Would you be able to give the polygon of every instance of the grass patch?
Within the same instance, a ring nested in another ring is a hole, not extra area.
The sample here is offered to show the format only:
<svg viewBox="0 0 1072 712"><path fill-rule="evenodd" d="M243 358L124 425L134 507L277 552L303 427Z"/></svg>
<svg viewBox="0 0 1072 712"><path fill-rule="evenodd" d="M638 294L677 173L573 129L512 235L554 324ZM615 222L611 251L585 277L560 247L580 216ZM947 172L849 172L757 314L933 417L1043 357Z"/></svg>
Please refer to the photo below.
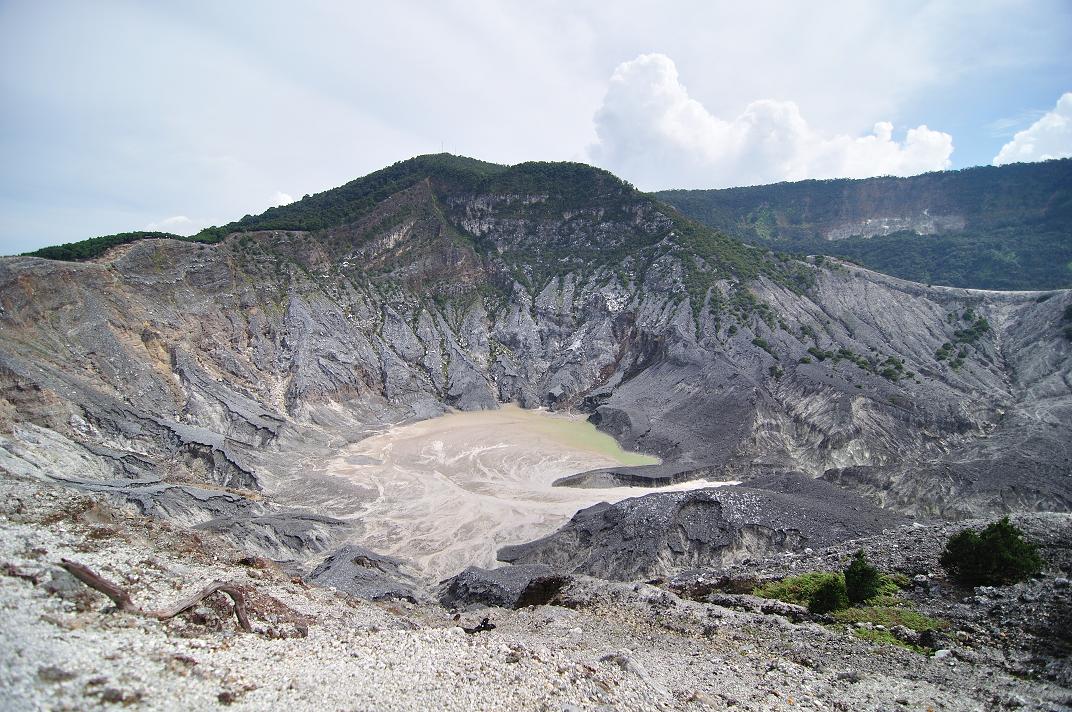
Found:
<svg viewBox="0 0 1072 712"><path fill-rule="evenodd" d="M888 627L902 626L918 632L944 629L949 626L948 622L926 616L908 608L888 606L868 606L864 607L855 607L837 611L830 614L839 622L848 624L867 623Z"/></svg>
<svg viewBox="0 0 1072 712"><path fill-rule="evenodd" d="M859 638L875 643L894 645L923 654L928 654L932 651L926 647L900 639L889 630L896 626L902 626L918 633L947 629L950 625L947 621L927 616L907 607L907 602L892 595L880 595L870 600L873 605L850 608L833 612L832 617ZM859 628L854 626L860 622L884 628Z"/></svg>
<svg viewBox="0 0 1072 712"><path fill-rule="evenodd" d="M845 580L843 572L810 572L762 584L753 590L753 595L806 607L816 591L827 581L833 579ZM895 605L900 599L895 596L901 589L911 584L907 576L896 574L880 574L877 596L867 602L876 605Z"/></svg>
<svg viewBox="0 0 1072 712"><path fill-rule="evenodd" d="M860 605L833 610L825 609L835 622L830 627L836 630L850 632L860 638L874 643L894 645L923 654L930 654L928 648L899 639L889 629L899 626L921 633L949 628L949 622L921 614L909 607L909 602L898 595L900 590L910 585L910 578L900 573L881 573L878 578L876 594ZM753 595L808 607L811 611L818 592L825 586L844 585L844 572L809 572L760 585L753 590ZM875 627L857 628L857 624L868 624Z"/></svg>
<svg viewBox="0 0 1072 712"><path fill-rule="evenodd" d="M753 595L764 598L777 600L806 607L818 589L829 581L840 579L843 583L843 574L839 572L811 572L789 577L762 585L753 590Z"/></svg>
<svg viewBox="0 0 1072 712"><path fill-rule="evenodd" d="M876 597L890 596L894 596L903 588L911 586L911 581L909 577L900 573L884 574L880 574L878 593Z"/></svg>

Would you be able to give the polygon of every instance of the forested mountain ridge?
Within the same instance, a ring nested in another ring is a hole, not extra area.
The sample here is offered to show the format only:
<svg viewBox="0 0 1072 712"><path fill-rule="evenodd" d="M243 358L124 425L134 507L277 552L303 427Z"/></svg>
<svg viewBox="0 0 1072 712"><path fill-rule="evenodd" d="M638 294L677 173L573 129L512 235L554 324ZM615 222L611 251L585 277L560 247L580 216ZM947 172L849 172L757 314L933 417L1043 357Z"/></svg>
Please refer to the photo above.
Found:
<svg viewBox="0 0 1072 712"><path fill-rule="evenodd" d="M882 272L922 283L983 289L1042 290L1072 287L1072 158L1036 163L937 172L906 178L832 179L713 190L666 190L652 194L693 220L749 244L797 254L821 254L841 257ZM43 248L27 254L51 259L80 260L96 258L114 246L157 237L213 244L231 234L269 229L301 231L330 229L360 220L385 198L426 179L443 200L462 191L547 194L540 207L565 209L592 199L619 201L636 190L607 172L583 164L532 162L509 166L438 153L402 161L336 188L186 237L164 233L128 232Z"/></svg>
<svg viewBox="0 0 1072 712"><path fill-rule="evenodd" d="M796 253L839 256L892 275L925 283L974 288L1028 290L1072 287L1072 158L1043 162L930 173L906 178L887 178L816 180L716 190L665 190L654 194L690 217L748 243Z"/></svg>

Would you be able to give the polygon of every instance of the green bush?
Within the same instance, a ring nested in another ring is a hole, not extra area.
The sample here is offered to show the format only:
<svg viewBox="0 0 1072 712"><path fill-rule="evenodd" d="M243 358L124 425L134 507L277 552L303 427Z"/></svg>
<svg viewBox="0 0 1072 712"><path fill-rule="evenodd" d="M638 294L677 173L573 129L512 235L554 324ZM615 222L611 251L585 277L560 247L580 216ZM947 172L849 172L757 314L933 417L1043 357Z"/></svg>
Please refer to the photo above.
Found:
<svg viewBox="0 0 1072 712"><path fill-rule="evenodd" d="M978 532L968 529L950 538L940 558L940 563L953 579L967 586L1011 584L1025 579L1042 569L1042 560L1035 545L1025 541L1020 530L1010 523L1007 516Z"/></svg>
<svg viewBox="0 0 1072 712"><path fill-rule="evenodd" d="M754 589L753 594L760 597L778 600L815 609L817 605L822 609L824 596L835 602L837 608L824 611L845 609L850 605L846 584L845 574L841 572L809 572L775 581L771 581ZM890 607L900 605L904 602L896 595L901 588L910 584L909 579L902 574L877 574L874 591L867 601L870 608L849 610L870 610L875 607Z"/></svg>
<svg viewBox="0 0 1072 712"><path fill-rule="evenodd" d="M868 560L863 550L858 550L844 573L846 593L849 601L853 604L861 603L874 597L880 593L881 579L880 572Z"/></svg>
<svg viewBox="0 0 1072 712"><path fill-rule="evenodd" d="M818 587L808 601L808 610L813 613L827 613L847 608L849 603L846 591L845 581L841 576L828 578Z"/></svg>

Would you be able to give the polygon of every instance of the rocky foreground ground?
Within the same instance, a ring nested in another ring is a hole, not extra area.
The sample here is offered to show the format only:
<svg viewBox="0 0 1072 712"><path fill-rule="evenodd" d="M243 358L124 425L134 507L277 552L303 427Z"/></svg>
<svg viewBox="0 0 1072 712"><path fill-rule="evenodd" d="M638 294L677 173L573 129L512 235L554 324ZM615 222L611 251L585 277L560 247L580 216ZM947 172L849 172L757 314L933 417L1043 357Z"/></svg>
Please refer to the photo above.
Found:
<svg viewBox="0 0 1072 712"><path fill-rule="evenodd" d="M7 709L198 708L403 710L416 709L656 710L783 709L901 710L1068 709L1072 699L1067 630L1071 630L1072 519L1067 515L1027 515L1016 520L1042 545L1049 569L1040 577L1007 589L959 590L942 580L935 559L946 530L915 526L864 543L878 564L916 579L903 595L913 607L950 625L913 649L861 639L859 627L836 625L796 607L736 593L758 580L837 565L850 546L740 564L723 571L695 571L649 583L614 583L581 576L569 577L539 605L512 610L456 601L460 614L433 602L365 601L307 583L265 560L249 557L206 532L193 532L92 496L42 482L3 475L0 482L0 686ZM122 611L61 568L62 559L74 560L123 587L146 609L162 608L215 579L231 582L248 597L253 633L242 632L222 594L166 621Z"/></svg>

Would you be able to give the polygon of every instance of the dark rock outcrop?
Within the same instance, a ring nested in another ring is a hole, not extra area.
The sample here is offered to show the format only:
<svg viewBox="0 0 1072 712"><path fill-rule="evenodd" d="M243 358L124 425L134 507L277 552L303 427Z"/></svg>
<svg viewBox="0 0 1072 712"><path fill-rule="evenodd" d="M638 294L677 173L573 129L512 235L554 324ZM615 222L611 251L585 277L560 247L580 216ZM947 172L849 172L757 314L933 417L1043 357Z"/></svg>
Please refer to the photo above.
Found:
<svg viewBox="0 0 1072 712"><path fill-rule="evenodd" d="M445 607L466 610L479 607L491 606L509 608L518 608L531 605L540 605L548 603L567 581L568 577L556 573L549 567L541 565L521 565L490 569L470 567L440 584L439 599Z"/></svg>
<svg viewBox="0 0 1072 712"><path fill-rule="evenodd" d="M624 580L648 578L691 567L716 567L776 553L816 548L872 535L905 522L901 515L875 507L862 498L827 483L796 474L763 476L745 485L642 496L611 505L604 503L579 511L569 523L554 533L534 542L501 548L499 560L519 564L544 564L557 571Z"/></svg>
<svg viewBox="0 0 1072 712"><path fill-rule="evenodd" d="M407 568L404 562L396 558L378 554L363 547L350 544L335 550L314 569L309 576L310 580L321 585L333 587L361 599L372 600L405 600L416 602L424 598L419 580Z"/></svg>

